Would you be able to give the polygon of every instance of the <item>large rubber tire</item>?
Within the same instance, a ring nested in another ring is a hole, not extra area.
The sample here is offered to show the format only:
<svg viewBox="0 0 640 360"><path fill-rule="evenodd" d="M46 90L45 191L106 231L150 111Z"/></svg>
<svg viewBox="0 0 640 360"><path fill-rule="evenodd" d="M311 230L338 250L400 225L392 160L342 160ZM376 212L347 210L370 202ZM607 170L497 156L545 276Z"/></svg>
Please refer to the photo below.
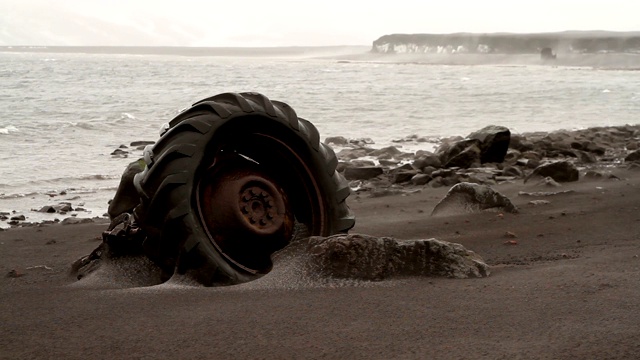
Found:
<svg viewBox="0 0 640 360"><path fill-rule="evenodd" d="M321 143L317 129L308 121L298 117L293 109L284 103L270 100L260 93L223 93L198 102L172 120L167 130L153 147L145 149L145 169L134 177L134 184L142 200L134 212L137 223L146 232L145 251L169 276L174 273L187 274L206 286L235 284L253 280L271 270L271 263L258 262L256 266L247 268L224 253L211 233L215 231L202 210L203 192L200 188L217 179L217 172L234 171L237 166L250 173L255 166L267 179L273 179L296 222L306 226L309 235L327 236L347 231L355 225L355 218L345 202L350 193L349 183L335 170L338 162L333 149ZM284 241L271 242L268 246L242 244L241 251L268 255L285 246L291 240L290 228ZM215 207L225 208L228 200L226 195L221 199L211 199ZM230 243L235 240L227 233L231 239L224 240Z"/></svg>

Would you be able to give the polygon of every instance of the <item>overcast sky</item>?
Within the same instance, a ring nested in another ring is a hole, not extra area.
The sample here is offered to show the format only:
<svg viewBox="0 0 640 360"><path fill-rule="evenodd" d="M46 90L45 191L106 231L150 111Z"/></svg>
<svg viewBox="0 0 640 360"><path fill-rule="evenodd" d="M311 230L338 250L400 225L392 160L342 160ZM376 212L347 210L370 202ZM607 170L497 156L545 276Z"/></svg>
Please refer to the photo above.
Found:
<svg viewBox="0 0 640 360"><path fill-rule="evenodd" d="M439 0L370 0L366 1L334 0L211 0L207 1L193 0L167 1L157 0L0 0L0 45L99 45L122 46L146 45L151 46L233 46L370 45L372 41L385 34L398 33L503 32L542 32L572 30L640 31L640 0Z"/></svg>

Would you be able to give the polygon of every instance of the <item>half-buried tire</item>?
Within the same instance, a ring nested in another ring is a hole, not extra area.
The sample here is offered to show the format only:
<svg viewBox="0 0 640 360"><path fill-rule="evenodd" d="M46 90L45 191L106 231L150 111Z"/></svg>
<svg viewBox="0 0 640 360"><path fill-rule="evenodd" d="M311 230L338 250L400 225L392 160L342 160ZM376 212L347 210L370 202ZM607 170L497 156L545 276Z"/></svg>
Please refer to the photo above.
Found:
<svg viewBox="0 0 640 360"><path fill-rule="evenodd" d="M320 142L318 131L311 123L298 117L290 106L255 93L225 93L202 100L173 119L157 143L144 149L145 169L134 177L134 184L142 200L134 211L137 223L146 232L145 251L169 276L175 273L188 275L205 285L230 285L252 280L272 270L271 255L302 233L324 236L347 231L354 226L355 220L345 201L351 191L344 178L336 172L337 159L332 149Z"/></svg>

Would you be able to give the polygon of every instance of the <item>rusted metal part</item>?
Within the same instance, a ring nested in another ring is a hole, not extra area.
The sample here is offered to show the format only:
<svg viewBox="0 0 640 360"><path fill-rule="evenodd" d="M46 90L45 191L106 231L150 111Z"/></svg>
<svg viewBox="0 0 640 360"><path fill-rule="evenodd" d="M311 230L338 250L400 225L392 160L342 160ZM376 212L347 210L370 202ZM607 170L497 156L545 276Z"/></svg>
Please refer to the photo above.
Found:
<svg viewBox="0 0 640 360"><path fill-rule="evenodd" d="M267 273L271 267L270 256L276 251L287 245L293 234L295 219L284 190L256 164L246 161L231 163L217 161L202 178L198 187L198 212L207 234L214 245L225 258L237 266L252 273Z"/></svg>

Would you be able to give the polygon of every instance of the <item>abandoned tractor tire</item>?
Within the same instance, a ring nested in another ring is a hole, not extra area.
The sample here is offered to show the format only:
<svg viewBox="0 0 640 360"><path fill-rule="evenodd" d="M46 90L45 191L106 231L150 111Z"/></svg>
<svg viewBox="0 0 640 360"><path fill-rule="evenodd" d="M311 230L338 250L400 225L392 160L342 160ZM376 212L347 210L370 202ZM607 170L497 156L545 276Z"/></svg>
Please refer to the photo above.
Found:
<svg viewBox="0 0 640 360"><path fill-rule="evenodd" d="M142 200L133 212L137 222L147 235L144 247L147 254L169 275L174 273L187 274L205 285L230 285L252 280L272 270L271 255L300 234L325 236L348 231L356 222L345 201L351 192L348 183L336 170L337 159L332 149L320 142L318 131L311 123L298 117L290 106L255 93L226 93L202 100L173 119L155 146L146 147L144 155L145 169L134 177L134 184Z"/></svg>

